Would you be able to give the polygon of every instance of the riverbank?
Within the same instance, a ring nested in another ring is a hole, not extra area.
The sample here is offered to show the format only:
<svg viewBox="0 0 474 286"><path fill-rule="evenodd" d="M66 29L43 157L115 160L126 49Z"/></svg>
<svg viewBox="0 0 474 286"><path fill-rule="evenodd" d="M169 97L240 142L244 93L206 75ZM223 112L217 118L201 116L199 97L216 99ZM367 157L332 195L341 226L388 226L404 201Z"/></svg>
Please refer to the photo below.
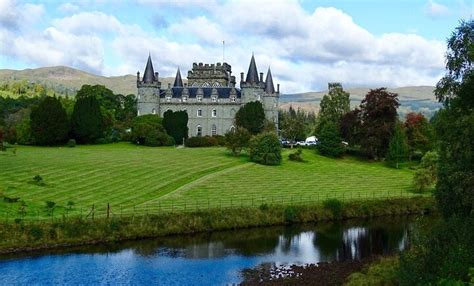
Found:
<svg viewBox="0 0 474 286"><path fill-rule="evenodd" d="M436 208L434 198L424 197L415 198L342 202L335 200L330 200L320 204L295 206L269 206L264 204L257 208L240 208L220 210L208 210L185 213L164 213L157 215L152 215L129 217L113 217L109 219L88 219L72 218L49 221L20 221L0 224L0 254L4 254L35 251L39 250L105 243L156 237L177 234L185 234L254 227L337 220L411 214L423 214L435 212Z"/></svg>

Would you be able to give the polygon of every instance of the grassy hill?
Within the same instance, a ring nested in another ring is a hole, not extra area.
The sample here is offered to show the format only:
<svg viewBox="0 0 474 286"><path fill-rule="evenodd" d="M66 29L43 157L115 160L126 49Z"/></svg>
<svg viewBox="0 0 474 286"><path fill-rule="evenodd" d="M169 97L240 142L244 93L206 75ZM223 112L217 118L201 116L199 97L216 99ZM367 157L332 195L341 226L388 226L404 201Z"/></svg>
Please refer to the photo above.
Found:
<svg viewBox="0 0 474 286"><path fill-rule="evenodd" d="M161 209L182 209L250 205L258 206L263 203L279 203L286 204L335 198L347 200L391 196L411 196L411 183L413 171L406 169L398 170L389 168L380 163L370 163L349 158L336 160L318 156L311 150L305 150L303 156L308 162L300 163L287 161L288 149L283 154L284 160L281 166L263 166L248 162L245 157L232 157L224 148L181 148L167 147L153 148L136 146L128 143L102 145L78 146L74 148L17 146L17 152L0 152L0 196L8 197L0 202L0 216L18 216L21 202L9 203L8 198L18 198L26 203L27 216L47 217L46 200L57 203L56 214L66 212L70 201L75 204L69 212L77 214L88 212L93 204L103 214L109 202L113 212L143 212ZM35 183L32 178L39 174L43 179L44 185Z"/></svg>
<svg viewBox="0 0 474 286"><path fill-rule="evenodd" d="M388 92L393 92L398 94L401 105L399 111L402 115L411 111L421 112L429 117L433 115L435 111L439 109L442 105L435 98L433 86L406 86L408 87L388 88ZM301 93L299 94L288 94L282 95L280 99L281 103L281 108L286 109L291 106L294 108L300 108L306 111L312 111L317 113L319 110L319 104L323 96L329 92L326 89L325 91ZM346 91L350 93L351 107L357 107L370 89L371 88L347 88Z"/></svg>
<svg viewBox="0 0 474 286"><path fill-rule="evenodd" d="M22 80L26 80L30 82L40 83L47 87L55 90L62 95L65 91L71 94L75 94L76 91L80 89L82 85L87 84L93 85L97 84L104 85L115 93L120 93L125 95L130 94L136 94L136 75L129 75L109 77L101 76L96 75L72 68L63 66L57 66L55 67L47 67L34 69L16 70L12 70L6 69L0 70L0 82ZM170 77L171 78L159 78L163 86L167 86L168 83L172 83L175 79Z"/></svg>

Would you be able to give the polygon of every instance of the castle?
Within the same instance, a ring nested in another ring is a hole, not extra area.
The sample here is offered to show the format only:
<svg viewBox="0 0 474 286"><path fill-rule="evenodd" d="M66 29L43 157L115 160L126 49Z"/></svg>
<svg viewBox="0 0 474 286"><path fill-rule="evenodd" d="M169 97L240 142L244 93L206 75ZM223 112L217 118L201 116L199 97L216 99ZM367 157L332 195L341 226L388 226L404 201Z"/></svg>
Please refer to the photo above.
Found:
<svg viewBox="0 0 474 286"><path fill-rule="evenodd" d="M184 84L178 67L173 86L169 83L167 88L162 88L158 72L154 72L151 56L149 56L142 79L137 71L137 86L138 90L137 107L137 115L156 114L162 116L167 110L178 111L186 111L188 115L188 136L223 135L234 127L234 117L239 108L248 102L260 101L264 108L266 119L278 126L279 83L275 91L271 72L269 68L264 82L262 73L258 74L254 56L252 56L245 81L243 71L241 74L240 89L235 87L236 83L235 76L231 75L231 66L226 63L209 64L193 63L192 70L188 71L188 83Z"/></svg>

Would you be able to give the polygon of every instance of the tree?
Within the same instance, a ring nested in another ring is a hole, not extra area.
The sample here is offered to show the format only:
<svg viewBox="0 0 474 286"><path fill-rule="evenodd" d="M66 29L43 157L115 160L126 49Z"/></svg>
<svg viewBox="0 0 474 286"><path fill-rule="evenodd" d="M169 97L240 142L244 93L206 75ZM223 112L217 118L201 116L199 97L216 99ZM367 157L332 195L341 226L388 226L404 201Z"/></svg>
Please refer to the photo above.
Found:
<svg viewBox="0 0 474 286"><path fill-rule="evenodd" d="M67 115L65 110L58 99L54 97L44 97L37 107L32 108L30 117L31 123L31 134L36 144L41 145L56 145L65 143L68 134L69 126Z"/></svg>
<svg viewBox="0 0 474 286"><path fill-rule="evenodd" d="M418 168L415 173L413 180L415 188L415 190L419 192L423 192L427 190L431 186L432 186L436 183L437 179L438 162L439 158L437 152L433 151L429 151L422 157L421 162Z"/></svg>
<svg viewBox="0 0 474 286"><path fill-rule="evenodd" d="M400 123L397 123L395 129L395 130L390 141L389 146L388 152L386 158L386 159L390 166L394 167L398 169L399 167L399 163L404 161L406 157L407 153L407 149L408 149L406 136L404 132Z"/></svg>
<svg viewBox="0 0 474 286"><path fill-rule="evenodd" d="M474 19L467 22L461 22L448 40L448 46L446 66L447 73L438 83L435 92L439 100L443 102L445 107L440 114L436 125L437 133L441 135L438 139L440 148L439 152L438 179L435 195L444 217L459 216L474 216L474 210L474 101L474 71L473 67L474 57Z"/></svg>
<svg viewBox="0 0 474 286"><path fill-rule="evenodd" d="M3 135L4 133L3 128L4 127L0 126L0 151L4 151L4 147L5 148L3 144L3 139L4 135Z"/></svg>
<svg viewBox="0 0 474 286"><path fill-rule="evenodd" d="M397 118L397 109L399 105L398 94L389 92L384 88L370 90L365 97L360 105L361 113L361 120L362 124L360 132L360 142L362 151L370 158L378 159L384 156L387 152L390 140L394 131Z"/></svg>
<svg viewBox="0 0 474 286"><path fill-rule="evenodd" d="M329 90L327 95L324 95L320 103L320 110L317 118L316 135L320 133L326 123L331 122L335 124L339 129L339 124L341 117L345 114L350 111L350 94L344 91L340 83L333 83L329 85Z"/></svg>
<svg viewBox="0 0 474 286"><path fill-rule="evenodd" d="M360 135L362 123L360 117L361 113L360 109L357 108L344 114L341 118L339 124L341 137L345 141L352 145L358 144L360 140Z"/></svg>
<svg viewBox="0 0 474 286"><path fill-rule="evenodd" d="M173 137L176 144L182 144L184 139L188 138L188 115L186 111L178 111L174 112L169 110L164 113L163 120L163 126L168 134Z"/></svg>
<svg viewBox="0 0 474 286"><path fill-rule="evenodd" d="M309 117L312 115L307 114L303 111L299 109L296 112L291 106L287 112L281 112L280 119L280 124L281 132L283 137L290 140L291 142L305 140L306 136L307 126L310 122L315 120L313 116L312 120Z"/></svg>
<svg viewBox="0 0 474 286"><path fill-rule="evenodd" d="M342 140L339 133L338 127L334 123L330 122L326 122L322 127L319 137L320 142L317 146L318 151L322 155L330 157L340 157L344 153L345 149L341 142Z"/></svg>
<svg viewBox="0 0 474 286"><path fill-rule="evenodd" d="M252 134L257 134L261 132L264 126L265 116L264 110L261 101L254 101L247 103L238 110L235 116L236 125L244 128L248 130Z"/></svg>
<svg viewBox="0 0 474 286"><path fill-rule="evenodd" d="M133 120L132 129L131 142L138 145L153 146L169 146L174 144L174 139L166 133L166 131L162 124L162 118L158 115L150 114L137 117Z"/></svg>
<svg viewBox="0 0 474 286"><path fill-rule="evenodd" d="M228 149L236 156L240 155L241 152L243 148L247 147L251 136L249 132L244 128L240 127L239 127L229 130L225 135L225 144Z"/></svg>
<svg viewBox="0 0 474 286"><path fill-rule="evenodd" d="M104 119L98 100L93 96L79 97L74 105L74 109L71 118L71 133L78 143L85 144L93 143L98 139L103 137L105 129L105 124Z"/></svg>
<svg viewBox="0 0 474 286"><path fill-rule="evenodd" d="M281 162L281 147L279 139L275 133L271 132L272 133L263 133L256 135L250 140L249 145L249 152L251 161L265 165L279 165Z"/></svg>
<svg viewBox="0 0 474 286"><path fill-rule="evenodd" d="M432 148L433 134L431 127L424 115L420 113L411 112L406 115L406 119L404 125L405 130L407 139L409 160L412 160L413 156L418 154L423 155Z"/></svg>

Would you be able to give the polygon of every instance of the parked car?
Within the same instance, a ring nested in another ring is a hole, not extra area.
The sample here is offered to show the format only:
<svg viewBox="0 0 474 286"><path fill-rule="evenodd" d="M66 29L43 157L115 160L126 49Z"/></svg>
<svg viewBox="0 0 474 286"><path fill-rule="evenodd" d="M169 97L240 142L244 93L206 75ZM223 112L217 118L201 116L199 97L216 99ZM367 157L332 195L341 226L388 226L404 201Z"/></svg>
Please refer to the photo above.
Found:
<svg viewBox="0 0 474 286"><path fill-rule="evenodd" d="M300 141L296 142L296 145L301 146L314 146L318 144L319 143L318 139L314 136L307 137L305 141Z"/></svg>

